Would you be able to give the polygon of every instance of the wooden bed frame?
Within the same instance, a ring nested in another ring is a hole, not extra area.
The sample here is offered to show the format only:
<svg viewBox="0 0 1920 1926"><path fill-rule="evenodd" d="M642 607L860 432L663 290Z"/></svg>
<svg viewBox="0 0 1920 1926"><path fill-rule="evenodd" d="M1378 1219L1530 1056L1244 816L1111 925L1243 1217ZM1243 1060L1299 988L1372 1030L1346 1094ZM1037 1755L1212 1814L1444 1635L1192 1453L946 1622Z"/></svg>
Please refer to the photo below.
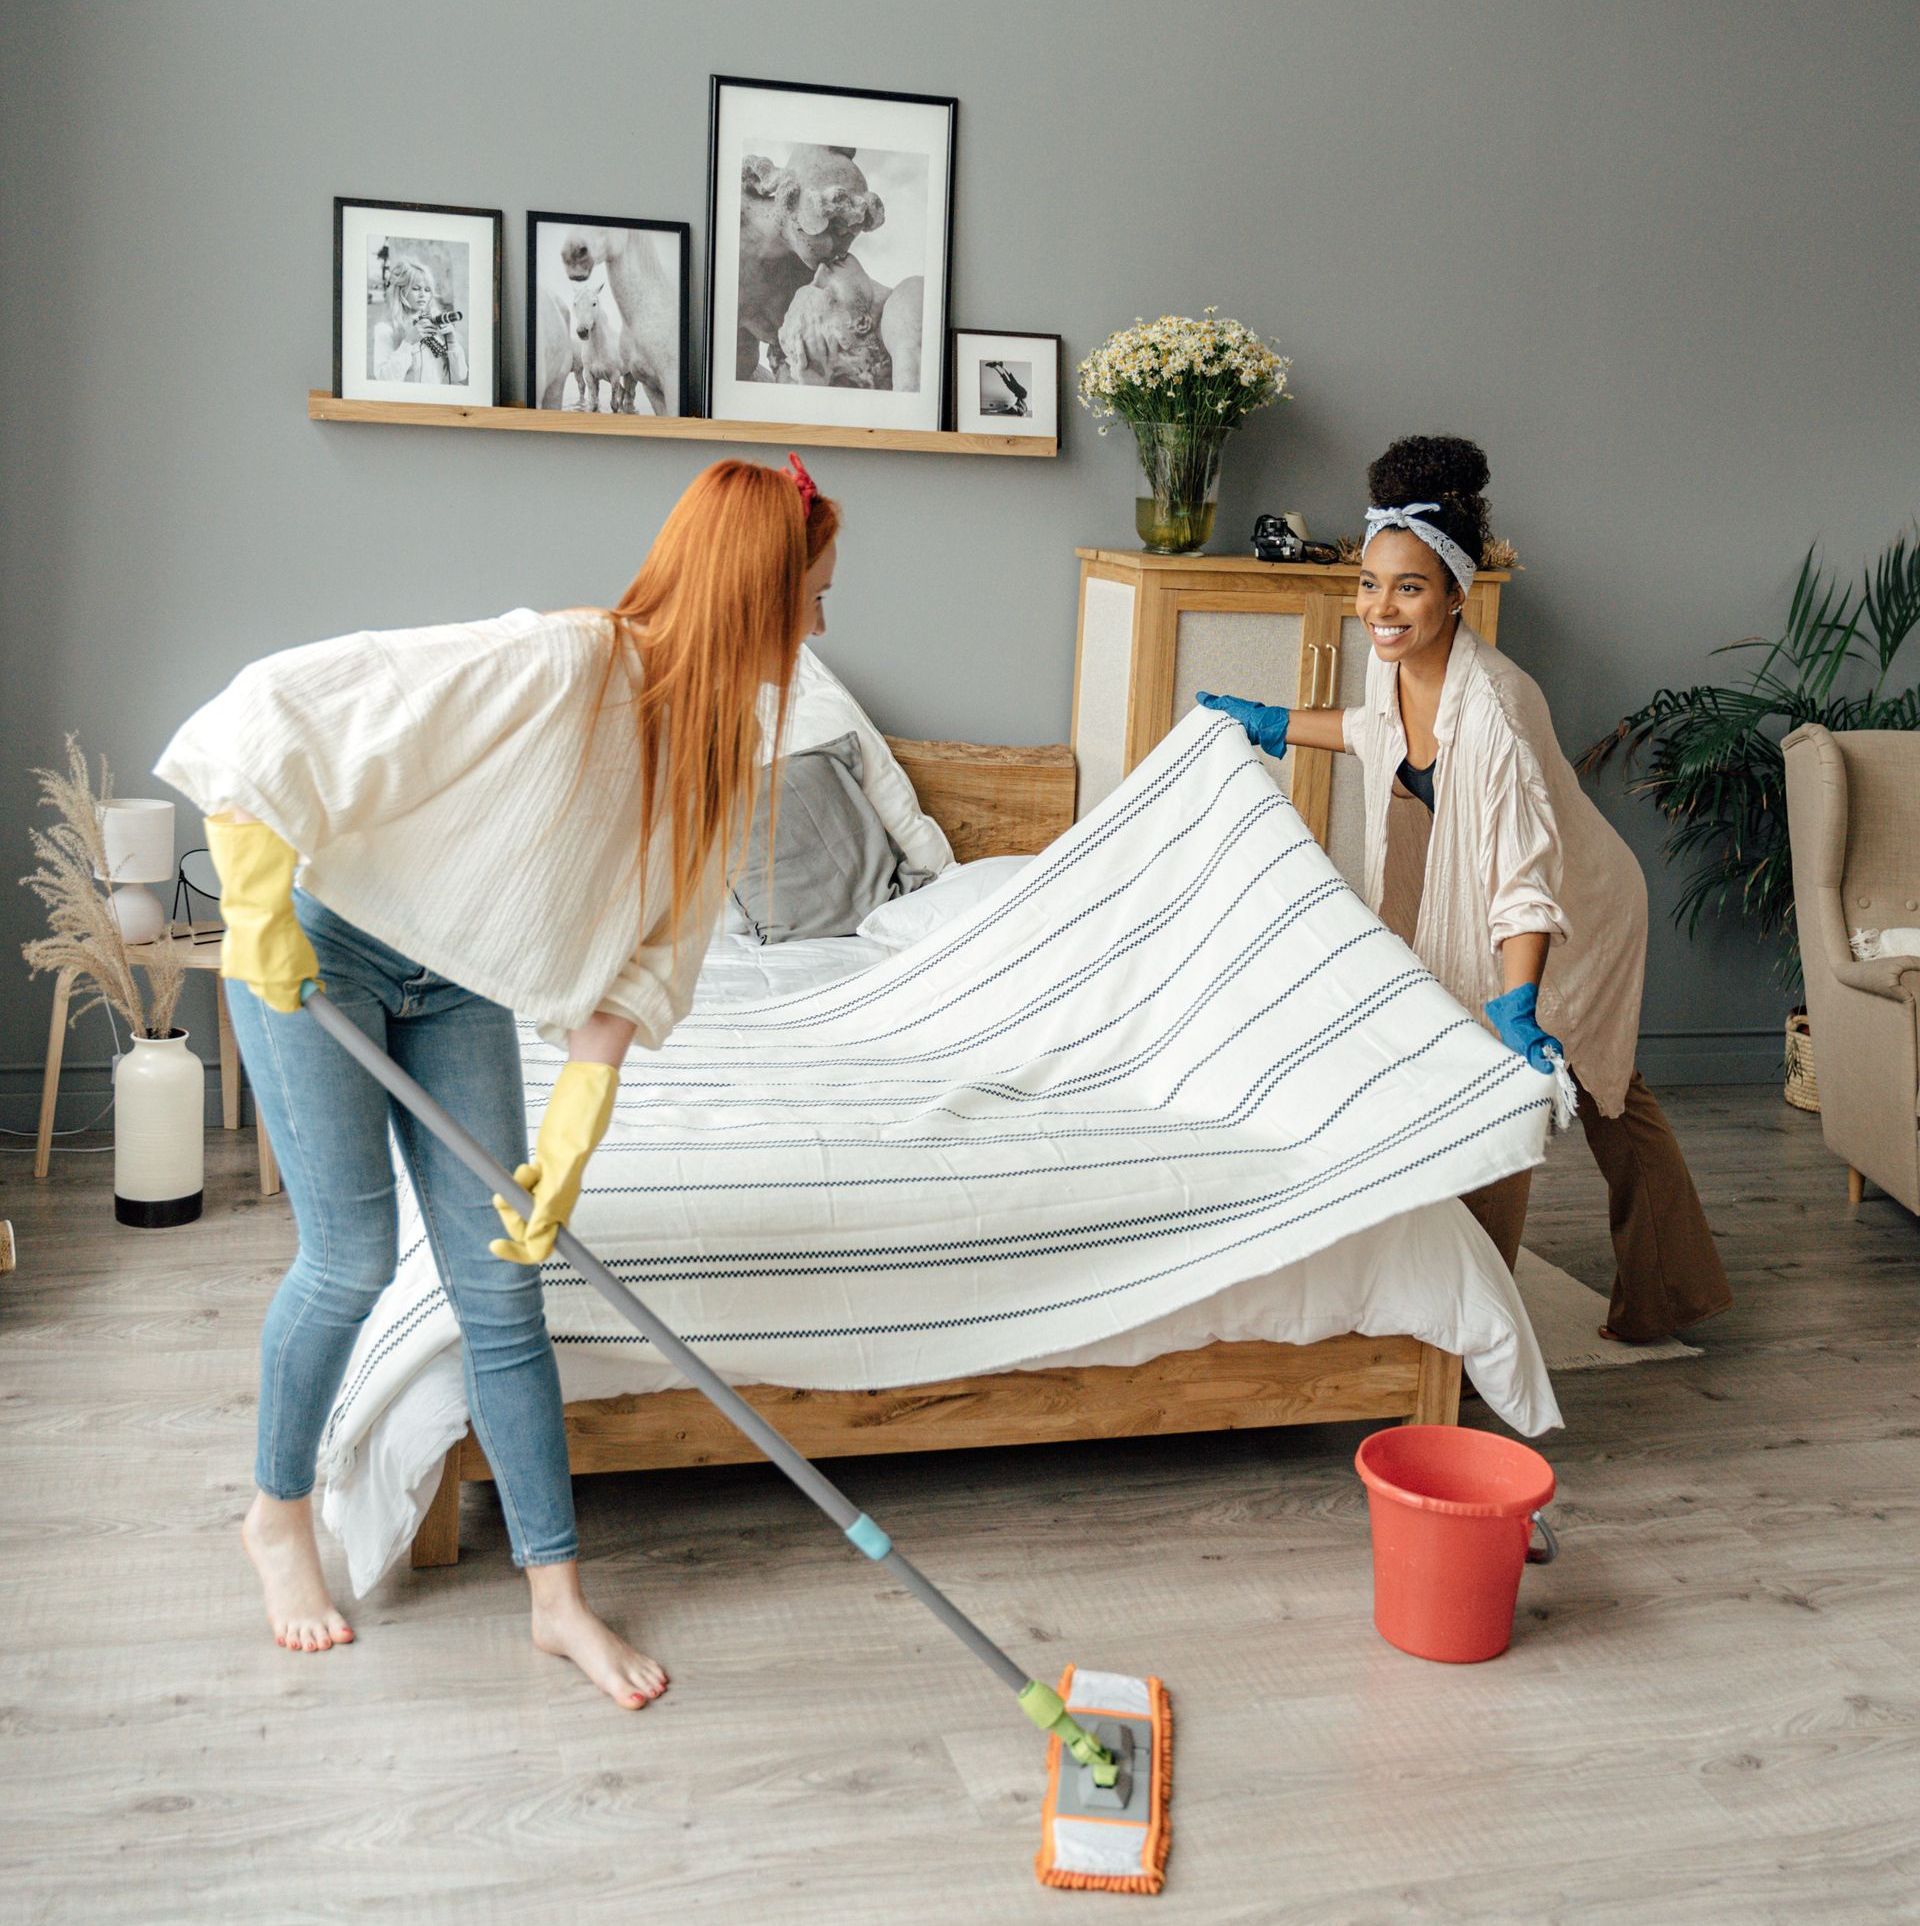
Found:
<svg viewBox="0 0 1920 1926"><path fill-rule="evenodd" d="M809 1457L829 1457L1370 1419L1457 1422L1461 1359L1413 1338L1344 1334L1303 1346L1269 1342L1214 1343L1129 1366L1019 1370L902 1388L854 1392L821 1392L769 1386L744 1387L741 1393ZM943 826L959 860L1039 851L1074 821L1075 764L1068 746L1010 747L893 739L893 748L928 814ZM573 1473L643 1470L748 1461L760 1456L696 1391L680 1390L572 1402L564 1410ZM415 1568L457 1561L460 1487L494 1475L471 1431L446 1454L438 1491L411 1547Z"/></svg>

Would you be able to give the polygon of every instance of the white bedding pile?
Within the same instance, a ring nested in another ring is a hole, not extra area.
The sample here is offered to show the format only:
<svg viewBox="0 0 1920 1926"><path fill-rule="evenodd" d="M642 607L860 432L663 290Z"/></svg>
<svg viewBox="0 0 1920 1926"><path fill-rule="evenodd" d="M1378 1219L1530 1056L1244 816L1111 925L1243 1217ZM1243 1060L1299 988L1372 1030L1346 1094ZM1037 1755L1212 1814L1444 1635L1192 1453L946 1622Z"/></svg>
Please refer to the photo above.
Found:
<svg viewBox="0 0 1920 1926"><path fill-rule="evenodd" d="M694 1012L660 1053L628 1065L615 1122L573 1222L583 1240L730 1378L828 1388L902 1384L1053 1362L1128 1362L1227 1336L1309 1341L1344 1331L1415 1335L1460 1353L1491 1408L1529 1434L1559 1422L1551 1390L1511 1280L1456 1196L1541 1159L1553 1089L1452 1002L1341 880L1235 725L1203 711L1184 722L1102 807L970 910L902 952L859 938L834 940L833 981L798 950L717 944ZM442 1451L464 1428L452 1318L416 1229L404 1232L402 1270L363 1331L323 1447L327 1521L346 1541L355 1589L364 1590L412 1535ZM542 1280L570 1398L672 1383L643 1340L560 1262ZM542 1108L558 1058L527 1038L529 1116Z"/></svg>

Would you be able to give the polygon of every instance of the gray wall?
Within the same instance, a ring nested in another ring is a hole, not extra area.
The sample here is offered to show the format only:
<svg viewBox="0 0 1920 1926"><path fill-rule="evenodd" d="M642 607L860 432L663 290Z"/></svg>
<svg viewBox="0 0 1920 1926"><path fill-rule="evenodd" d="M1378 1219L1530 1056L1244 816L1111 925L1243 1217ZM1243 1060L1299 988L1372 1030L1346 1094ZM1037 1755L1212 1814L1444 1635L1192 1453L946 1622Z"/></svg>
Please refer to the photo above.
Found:
<svg viewBox="0 0 1920 1926"><path fill-rule="evenodd" d="M1297 506L1329 532L1357 524L1364 462L1397 432L1471 432L1491 451L1496 524L1523 552L1501 640L1540 677L1571 748L1661 684L1698 676L1714 644L1774 624L1809 538L1850 572L1915 511L1916 46L1910 5L1452 4L1019 3L647 6L604 0L29 5L10 0L4 19L4 711L0 843L24 869L29 765L55 757L65 728L111 756L130 794L176 722L254 655L329 633L615 595L708 447L309 424L303 393L329 381L332 194L498 205L508 211L507 368L518 392L521 213L530 205L690 219L703 252L708 73L715 70L959 95L955 319L1062 332L1073 360L1131 317L1218 303L1295 357L1298 401L1257 418L1231 449L1222 542L1237 548L1256 508ZM1131 540L1129 451L1073 409L1057 464L821 452L815 469L848 511L830 652L884 727L991 740L1060 740L1069 720L1076 544ZM1601 798L1653 871L1656 923L1645 1013L1648 1068L1673 1077L1769 1071L1781 1000L1738 933L1689 946L1666 926L1653 819L1607 784ZM33 905L0 888L0 1064L15 1126L40 1060L48 992L17 965ZM100 1062L107 1037L90 1017L68 1060ZM825 21L833 42L802 48L801 18Z"/></svg>

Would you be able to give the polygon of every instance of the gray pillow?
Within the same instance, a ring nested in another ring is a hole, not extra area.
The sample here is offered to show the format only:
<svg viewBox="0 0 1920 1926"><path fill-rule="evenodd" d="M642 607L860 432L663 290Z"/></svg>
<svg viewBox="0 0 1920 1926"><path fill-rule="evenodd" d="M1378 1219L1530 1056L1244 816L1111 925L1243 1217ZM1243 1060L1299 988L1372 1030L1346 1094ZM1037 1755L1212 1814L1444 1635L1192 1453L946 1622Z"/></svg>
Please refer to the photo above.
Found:
<svg viewBox="0 0 1920 1926"><path fill-rule="evenodd" d="M861 789L863 766L858 737L852 732L781 759L772 766L756 800L744 861L732 884L732 897L752 933L760 943L852 934L871 909L927 880L925 874L909 866ZM779 782L778 818L769 873L768 832L772 783Z"/></svg>

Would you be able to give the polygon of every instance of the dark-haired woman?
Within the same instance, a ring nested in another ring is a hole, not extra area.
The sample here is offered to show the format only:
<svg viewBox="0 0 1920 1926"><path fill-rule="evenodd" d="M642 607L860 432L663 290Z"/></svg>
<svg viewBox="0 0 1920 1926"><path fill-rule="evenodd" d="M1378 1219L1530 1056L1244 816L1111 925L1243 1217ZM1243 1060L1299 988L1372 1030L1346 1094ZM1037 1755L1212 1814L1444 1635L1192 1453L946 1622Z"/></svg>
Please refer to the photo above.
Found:
<svg viewBox="0 0 1920 1926"><path fill-rule="evenodd" d="M1200 702L1232 714L1270 755L1294 744L1358 756L1366 795L1364 896L1375 913L1408 942L1443 986L1542 1071L1557 1052L1577 1079L1584 1132L1606 1180L1617 1272L1604 1336L1627 1342L1654 1342L1728 1307L1732 1293L1683 1156L1663 1113L1634 1066L1646 947L1647 894L1636 859L1586 796L1558 744L1545 700L1531 676L1477 638L1461 614L1485 540L1485 457L1475 445L1451 437L1399 442L1369 469L1370 506L1355 607L1372 640L1364 703L1352 709L1299 711L1203 694ZM1523 1172L1465 1200L1511 1268L1521 1243L1531 1172Z"/></svg>

